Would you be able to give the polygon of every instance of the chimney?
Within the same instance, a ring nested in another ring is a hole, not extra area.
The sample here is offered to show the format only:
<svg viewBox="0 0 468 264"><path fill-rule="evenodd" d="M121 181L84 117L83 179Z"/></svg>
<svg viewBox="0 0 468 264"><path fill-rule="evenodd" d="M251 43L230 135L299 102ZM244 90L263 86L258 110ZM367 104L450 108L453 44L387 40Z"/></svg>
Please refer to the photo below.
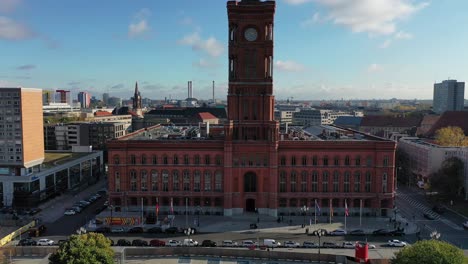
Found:
<svg viewBox="0 0 468 264"><path fill-rule="evenodd" d="M187 93L188 91L187 98L190 98L190 81L188 81L187 91Z"/></svg>
<svg viewBox="0 0 468 264"><path fill-rule="evenodd" d="M213 79L212 86L212 94L213 98L211 99L213 99L213 103L215 103L215 82Z"/></svg>

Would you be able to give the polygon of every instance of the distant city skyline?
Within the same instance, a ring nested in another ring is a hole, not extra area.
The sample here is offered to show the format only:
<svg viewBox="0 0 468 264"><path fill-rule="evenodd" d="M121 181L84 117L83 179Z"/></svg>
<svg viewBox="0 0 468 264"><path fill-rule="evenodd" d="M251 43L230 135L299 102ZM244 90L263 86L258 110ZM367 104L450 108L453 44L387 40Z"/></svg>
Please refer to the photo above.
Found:
<svg viewBox="0 0 468 264"><path fill-rule="evenodd" d="M100 99L104 93L123 98L132 97L134 84L138 81L142 97L160 100L166 98L185 99L187 95L187 81L192 80L194 98L211 99L212 81L216 82L216 99L225 100L227 92L227 25L226 1L214 0L195 1L189 0L159 1L97 1L85 0L64 3L56 0L0 0L0 48L2 52L0 87L23 86L50 90L61 89L71 90L74 98L78 92L85 91ZM275 24L274 93L279 101L290 97L303 100L378 99L432 99L433 85L449 78L464 82L468 80L468 52L462 49L468 46L468 19L462 11L468 9L468 2L462 0L444 1L404 0L355 0L343 1L321 0L277 0Z"/></svg>

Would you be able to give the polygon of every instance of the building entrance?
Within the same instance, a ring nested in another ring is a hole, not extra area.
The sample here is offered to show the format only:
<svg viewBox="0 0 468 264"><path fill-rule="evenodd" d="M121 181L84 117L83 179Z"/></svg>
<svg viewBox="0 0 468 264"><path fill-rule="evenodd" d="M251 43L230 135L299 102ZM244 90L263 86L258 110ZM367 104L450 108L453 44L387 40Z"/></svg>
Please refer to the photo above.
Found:
<svg viewBox="0 0 468 264"><path fill-rule="evenodd" d="M246 212L255 212L256 207L255 203L255 199L248 199L247 198L246 203L245 209L246 207Z"/></svg>

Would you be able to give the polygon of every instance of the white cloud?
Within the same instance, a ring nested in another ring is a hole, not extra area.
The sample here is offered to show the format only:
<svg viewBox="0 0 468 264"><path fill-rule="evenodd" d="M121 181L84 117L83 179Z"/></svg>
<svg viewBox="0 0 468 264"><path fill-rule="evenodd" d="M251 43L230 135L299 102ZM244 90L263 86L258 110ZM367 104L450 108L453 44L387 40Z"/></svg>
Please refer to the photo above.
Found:
<svg viewBox="0 0 468 264"><path fill-rule="evenodd" d="M8 18L3 16L0 16L0 39L11 40L22 40L31 38L35 36L35 34L27 27Z"/></svg>
<svg viewBox="0 0 468 264"><path fill-rule="evenodd" d="M288 4L292 5L296 5L305 4L303 3L311 2L311 0L284 0L284 2L286 2Z"/></svg>
<svg viewBox="0 0 468 264"><path fill-rule="evenodd" d="M185 36L180 40L179 39L179 44L191 46L193 50L200 51L204 52L213 57L218 57L222 54L224 50L224 46L217 39L213 37L210 37L206 39L202 39L199 33L198 32L194 32L190 34Z"/></svg>
<svg viewBox="0 0 468 264"><path fill-rule="evenodd" d="M368 67L367 72L372 73L379 72L383 71L383 67L381 65L377 64L373 63L375 64L372 64Z"/></svg>
<svg viewBox="0 0 468 264"><path fill-rule="evenodd" d="M409 33L403 31L399 31L399 32L395 34L395 38L398 39L412 39L413 37L413 35Z"/></svg>
<svg viewBox="0 0 468 264"><path fill-rule="evenodd" d="M138 37L147 36L147 33L150 32L151 28L148 22L148 19L151 15L150 9L144 8L137 12L134 16L134 20L128 27L128 35L130 38L134 38Z"/></svg>
<svg viewBox="0 0 468 264"><path fill-rule="evenodd" d="M428 5L428 2L423 2L415 3L411 0L313 0L328 9L327 20L331 20L336 24L348 27L354 32L359 33L364 32L373 35L389 35L397 32L397 22L407 18ZM305 0L288 0L292 3L301 4Z"/></svg>
<svg viewBox="0 0 468 264"><path fill-rule="evenodd" d="M21 2L21 0L0 0L0 13L8 13L13 11Z"/></svg>
<svg viewBox="0 0 468 264"><path fill-rule="evenodd" d="M278 69L279 71L298 72L302 71L306 68L303 65L293 61L283 61L279 60L275 62L275 69Z"/></svg>
<svg viewBox="0 0 468 264"><path fill-rule="evenodd" d="M218 64L214 61L209 59L201 58L200 57L199 61L193 63L193 66L200 68L213 68L218 66Z"/></svg>

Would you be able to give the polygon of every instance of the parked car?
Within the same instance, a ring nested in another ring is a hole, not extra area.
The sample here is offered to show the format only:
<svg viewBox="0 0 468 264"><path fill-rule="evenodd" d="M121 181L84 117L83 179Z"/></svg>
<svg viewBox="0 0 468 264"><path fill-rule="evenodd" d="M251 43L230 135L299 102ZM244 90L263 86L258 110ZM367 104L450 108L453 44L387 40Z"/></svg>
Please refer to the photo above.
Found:
<svg viewBox="0 0 468 264"><path fill-rule="evenodd" d="M396 239L392 240L389 240L387 244L388 246L397 247L404 247L408 244L407 243L399 240L395 240Z"/></svg>
<svg viewBox="0 0 468 264"><path fill-rule="evenodd" d="M364 230L360 229L355 229L357 230L353 230L348 233L349 235L360 236L364 236L365 234Z"/></svg>
<svg viewBox="0 0 468 264"><path fill-rule="evenodd" d="M223 240L222 245L224 247L237 247L238 245L238 243L234 241L230 240Z"/></svg>
<svg viewBox="0 0 468 264"><path fill-rule="evenodd" d="M111 229L111 233L124 233L125 231L126 230L122 227L112 227Z"/></svg>
<svg viewBox="0 0 468 264"><path fill-rule="evenodd" d="M255 244L252 240L243 240L242 243L242 247L249 247L256 246L256 242Z"/></svg>
<svg viewBox="0 0 468 264"><path fill-rule="evenodd" d="M162 240L154 239L150 241L149 244L150 246L157 247L162 247L166 245L166 242Z"/></svg>
<svg viewBox="0 0 468 264"><path fill-rule="evenodd" d="M296 248L300 247L300 244L298 242L290 241L285 241L283 244L284 247L291 248Z"/></svg>
<svg viewBox="0 0 468 264"><path fill-rule="evenodd" d="M117 242L117 246L130 246L131 244L132 243L128 240L124 239L119 239Z"/></svg>
<svg viewBox="0 0 468 264"><path fill-rule="evenodd" d="M144 240L138 239L134 239L136 240L133 240L131 245L134 246L141 247L148 246L148 242Z"/></svg>
<svg viewBox="0 0 468 264"><path fill-rule="evenodd" d="M203 240L201 246L204 247L215 247L217 246L216 242L215 242L211 240Z"/></svg>
<svg viewBox="0 0 468 264"><path fill-rule="evenodd" d="M425 218L429 220L435 220L435 218L432 214L428 213L424 213L423 216Z"/></svg>
<svg viewBox="0 0 468 264"><path fill-rule="evenodd" d="M73 206L71 209L75 211L77 213L79 213L83 210L82 207L78 206Z"/></svg>
<svg viewBox="0 0 468 264"><path fill-rule="evenodd" d="M37 245L37 241L34 240L30 238L26 238L19 240L19 241L17 245L18 246L35 246Z"/></svg>
<svg viewBox="0 0 468 264"><path fill-rule="evenodd" d="M177 247L181 245L180 241L176 240L169 240L167 244L168 246L173 247Z"/></svg>
<svg viewBox="0 0 468 264"><path fill-rule="evenodd" d="M40 239L37 241L37 245L40 246L50 246L54 244L54 241L49 239L43 238L44 239Z"/></svg>
<svg viewBox="0 0 468 264"><path fill-rule="evenodd" d="M173 227L166 228L164 231L166 233L174 234L178 232L178 228L173 226Z"/></svg>
<svg viewBox="0 0 468 264"><path fill-rule="evenodd" d="M82 204L85 206L91 205L89 204L91 203L85 200L82 200L77 203Z"/></svg>
<svg viewBox="0 0 468 264"><path fill-rule="evenodd" d="M323 242L323 244L322 244L324 248L337 248L341 246L333 242Z"/></svg>
<svg viewBox="0 0 468 264"><path fill-rule="evenodd" d="M143 233L144 231L143 227L132 227L134 228L130 228L128 231L128 233Z"/></svg>
<svg viewBox="0 0 468 264"><path fill-rule="evenodd" d="M342 229L337 229L332 231L328 234L331 236L342 236L346 235L346 231Z"/></svg>
<svg viewBox="0 0 468 264"><path fill-rule="evenodd" d="M373 230L373 235L383 236L387 235L391 235L391 231L390 231L386 229L379 229L374 231Z"/></svg>
<svg viewBox="0 0 468 264"><path fill-rule="evenodd" d="M372 244L368 244L368 249L376 249L376 245Z"/></svg>
<svg viewBox="0 0 468 264"><path fill-rule="evenodd" d="M346 241L342 243L342 247L345 248L353 248L351 249L355 248L355 243L351 242L346 242Z"/></svg>
<svg viewBox="0 0 468 264"><path fill-rule="evenodd" d="M306 248L315 248L319 246L319 245L313 242L309 241L304 241L303 243L303 247Z"/></svg>
<svg viewBox="0 0 468 264"><path fill-rule="evenodd" d="M148 228L147 233L161 233L163 232L161 227L153 227L149 229Z"/></svg>
<svg viewBox="0 0 468 264"><path fill-rule="evenodd" d="M70 208L68 209L66 209L64 213L64 215L68 216L73 215L77 214L76 213L76 211Z"/></svg>
<svg viewBox="0 0 468 264"><path fill-rule="evenodd" d="M266 247L273 248L281 246L281 243L280 242L275 240L276 239L264 239L263 241L263 245Z"/></svg>
<svg viewBox="0 0 468 264"><path fill-rule="evenodd" d="M188 239L184 239L182 244L184 245L182 246L190 246L188 247L198 246L198 241L195 240L190 238L186 238Z"/></svg>
<svg viewBox="0 0 468 264"><path fill-rule="evenodd" d="M110 233L111 231L112 230L108 227L99 227L93 232L100 233Z"/></svg>

